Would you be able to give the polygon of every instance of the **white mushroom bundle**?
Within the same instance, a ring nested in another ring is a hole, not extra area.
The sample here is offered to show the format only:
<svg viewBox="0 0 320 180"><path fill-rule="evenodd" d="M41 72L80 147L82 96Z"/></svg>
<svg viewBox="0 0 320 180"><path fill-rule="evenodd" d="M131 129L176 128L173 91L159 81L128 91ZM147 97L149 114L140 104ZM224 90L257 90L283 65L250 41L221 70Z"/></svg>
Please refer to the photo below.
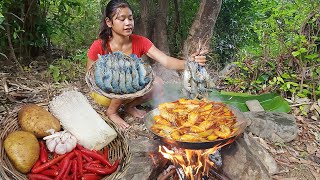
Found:
<svg viewBox="0 0 320 180"><path fill-rule="evenodd" d="M82 93L75 91L67 91L56 97L49 103L49 108L51 112L54 116L58 118L64 130L66 130L76 137L78 143L88 149L93 150L91 149L99 150L106 146L113 140L117 137L116 131L107 124L92 107L86 97Z"/></svg>

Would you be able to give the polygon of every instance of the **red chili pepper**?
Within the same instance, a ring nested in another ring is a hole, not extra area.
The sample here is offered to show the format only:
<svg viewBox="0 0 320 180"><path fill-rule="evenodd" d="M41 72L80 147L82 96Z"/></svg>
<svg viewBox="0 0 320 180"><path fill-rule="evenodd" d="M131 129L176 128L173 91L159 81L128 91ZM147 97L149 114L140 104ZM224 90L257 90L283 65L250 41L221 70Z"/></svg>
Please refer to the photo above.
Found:
<svg viewBox="0 0 320 180"><path fill-rule="evenodd" d="M69 165L70 159L66 157L66 159L65 157L61 163L61 168L59 172L59 174L60 175L56 176L55 180L61 180L59 179L63 178L65 172L66 172Z"/></svg>
<svg viewBox="0 0 320 180"><path fill-rule="evenodd" d="M58 165L58 170L60 171L62 168L63 164L62 161L63 163L63 159Z"/></svg>
<svg viewBox="0 0 320 180"><path fill-rule="evenodd" d="M106 167L101 164L85 164L84 167L88 167L90 166L93 167L104 168Z"/></svg>
<svg viewBox="0 0 320 180"><path fill-rule="evenodd" d="M40 165L41 165L41 160L39 158L34 165L33 164L32 170L36 168Z"/></svg>
<svg viewBox="0 0 320 180"><path fill-rule="evenodd" d="M83 175L85 173L89 173L89 171L85 169L83 169L82 173L83 171Z"/></svg>
<svg viewBox="0 0 320 180"><path fill-rule="evenodd" d="M42 174L33 174L31 173L27 175L28 179L33 180L52 180L54 179L50 177Z"/></svg>
<svg viewBox="0 0 320 180"><path fill-rule="evenodd" d="M87 155L82 153L81 150L86 150L86 148L85 148L79 144L78 145L77 143L76 148L79 149L79 153L81 153L83 158L84 159L88 162L91 162L93 159L92 158L87 156Z"/></svg>
<svg viewBox="0 0 320 180"><path fill-rule="evenodd" d="M70 161L75 155L74 151L71 151L71 152L67 154L67 155L64 159L68 158ZM58 169L61 170L63 165L63 162L62 164L63 160L58 166Z"/></svg>
<svg viewBox="0 0 320 180"><path fill-rule="evenodd" d="M83 174L83 165L82 167L83 164L82 159L82 155L78 150L74 150L74 151L77 156L77 160L79 172L82 177Z"/></svg>
<svg viewBox="0 0 320 180"><path fill-rule="evenodd" d="M76 148L80 149L78 150L85 149L82 145L78 144L77 143Z"/></svg>
<svg viewBox="0 0 320 180"><path fill-rule="evenodd" d="M40 172L40 173L44 175L51 176L56 176L60 173L59 172L58 170L51 169L47 169Z"/></svg>
<svg viewBox="0 0 320 180"><path fill-rule="evenodd" d="M42 163L44 163L48 161L48 153L46 149L46 144L45 146L44 141L40 141L39 143L40 147L40 159Z"/></svg>
<svg viewBox="0 0 320 180"><path fill-rule="evenodd" d="M103 150L103 155L105 159L109 160L109 151L108 147L105 147L104 152Z"/></svg>
<svg viewBox="0 0 320 180"><path fill-rule="evenodd" d="M54 152L53 154L53 158L56 158L60 156L60 155Z"/></svg>
<svg viewBox="0 0 320 180"><path fill-rule="evenodd" d="M68 153L66 157L67 158L70 160L75 156L75 152L73 151L72 151Z"/></svg>
<svg viewBox="0 0 320 180"><path fill-rule="evenodd" d="M101 155L92 151L85 149L81 149L81 152L86 155L88 155L88 156L93 158L94 159L100 160L101 162L109 167L110 167L112 166L108 160L106 159Z"/></svg>
<svg viewBox="0 0 320 180"><path fill-rule="evenodd" d="M74 173L75 172L77 167L76 168L77 164L77 160L75 159L73 159L71 163L72 164L71 167L71 172Z"/></svg>
<svg viewBox="0 0 320 180"><path fill-rule="evenodd" d="M99 168L88 166L90 167L85 167L85 168L93 173L105 175L107 175L111 174L116 171L117 168L119 164L119 160L116 160L114 164L109 168Z"/></svg>
<svg viewBox="0 0 320 180"><path fill-rule="evenodd" d="M74 180L78 179L78 175L77 171L78 171L77 165L77 161L75 158L72 162L72 170L73 174L72 175L72 179Z"/></svg>
<svg viewBox="0 0 320 180"><path fill-rule="evenodd" d="M53 165L49 168L51 169L58 170L58 166L57 165Z"/></svg>
<svg viewBox="0 0 320 180"><path fill-rule="evenodd" d="M103 151L101 150L96 151L98 150L92 150L92 151L101 155L104 156L103 153Z"/></svg>
<svg viewBox="0 0 320 180"><path fill-rule="evenodd" d="M64 158L67 154L65 154L63 155L53 159L52 160L40 165L37 167L31 170L32 173L38 173L44 170L49 168L51 166L57 163Z"/></svg>
<svg viewBox="0 0 320 180"><path fill-rule="evenodd" d="M83 159L84 159L88 162L90 162L94 160L90 157L89 157L85 154L84 154L80 151L82 155Z"/></svg>
<svg viewBox="0 0 320 180"><path fill-rule="evenodd" d="M81 179L82 180L99 180L103 177L101 176L96 174L90 173L86 174L84 174Z"/></svg>
<svg viewBox="0 0 320 180"><path fill-rule="evenodd" d="M59 174L55 179L57 179L57 180L61 178L64 178L65 172L67 176L69 172L71 167L71 159L75 156L75 152L74 151L70 151L72 152L68 153L61 163L62 164L61 167Z"/></svg>
<svg viewBox="0 0 320 180"><path fill-rule="evenodd" d="M71 168L73 160L72 162L71 160L68 162L68 166L66 170L63 175L63 179L62 177L63 180L68 178L66 177L69 175ZM71 178L70 177L70 179L71 179Z"/></svg>
<svg viewBox="0 0 320 180"><path fill-rule="evenodd" d="M97 160L93 160L95 161L88 162L83 165L86 165L97 164L101 164L101 161Z"/></svg>

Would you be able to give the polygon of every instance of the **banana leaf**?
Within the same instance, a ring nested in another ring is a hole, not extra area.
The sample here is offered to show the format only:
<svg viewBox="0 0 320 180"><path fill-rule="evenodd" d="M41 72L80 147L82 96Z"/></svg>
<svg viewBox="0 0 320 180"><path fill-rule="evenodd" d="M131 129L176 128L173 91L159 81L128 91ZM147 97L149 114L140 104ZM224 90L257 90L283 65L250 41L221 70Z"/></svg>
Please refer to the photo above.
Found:
<svg viewBox="0 0 320 180"><path fill-rule="evenodd" d="M283 98L275 93L269 93L258 95L252 95L245 93L228 92L224 91L210 90L208 97L209 100L223 102L238 109L243 112L249 111L248 107L246 106L245 102L249 100L258 100L264 109L265 111L278 112L283 112L287 113L291 111L291 109L287 101ZM183 87L182 87L181 83L164 83L164 96L160 100L154 99L145 104L150 105L155 108L161 103L165 102L169 102L177 100L177 99L185 97L184 93L182 91Z"/></svg>
<svg viewBox="0 0 320 180"><path fill-rule="evenodd" d="M264 109L265 111L276 112L283 112L287 113L291 111L291 108L286 100L280 96L275 93L269 93L258 95L252 95L245 93L226 92L224 91L219 92L217 91L213 91L209 93L209 97L208 99L216 101L220 101L230 105L239 109L240 111L245 112L249 111L248 107L246 106L245 102L249 100L258 100L261 105Z"/></svg>

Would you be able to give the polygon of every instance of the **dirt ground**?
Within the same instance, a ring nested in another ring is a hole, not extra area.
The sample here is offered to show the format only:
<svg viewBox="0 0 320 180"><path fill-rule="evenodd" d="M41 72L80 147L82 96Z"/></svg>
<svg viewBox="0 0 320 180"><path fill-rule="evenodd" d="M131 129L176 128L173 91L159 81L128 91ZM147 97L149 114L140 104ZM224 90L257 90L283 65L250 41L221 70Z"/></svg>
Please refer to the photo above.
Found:
<svg viewBox="0 0 320 180"><path fill-rule="evenodd" d="M295 115L299 130L298 137L290 143L270 143L258 137L255 138L259 143L267 149L277 162L280 170L277 174L272 175L273 179L281 180L288 179L301 179L320 180L320 119L315 120L307 116ZM90 91L84 80L84 74L79 74L78 78L69 83L54 83L48 79L43 71L39 70L35 72L30 71L22 73L10 73L6 67L3 67L4 69L0 71L0 122L8 115L13 107L28 103L47 103L56 95L66 89L77 89L81 92L87 95ZM134 138L145 130L140 122L131 121L130 123L132 127L127 134L129 138ZM299 109L298 107L293 107L292 114L296 114ZM98 107L95 103L94 106Z"/></svg>

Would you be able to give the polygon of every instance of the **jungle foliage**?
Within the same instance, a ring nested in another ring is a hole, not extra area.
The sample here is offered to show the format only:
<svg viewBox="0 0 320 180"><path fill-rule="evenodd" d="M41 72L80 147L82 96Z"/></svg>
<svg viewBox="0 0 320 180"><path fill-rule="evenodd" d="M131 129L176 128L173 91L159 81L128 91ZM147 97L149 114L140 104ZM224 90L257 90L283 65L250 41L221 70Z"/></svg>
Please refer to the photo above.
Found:
<svg viewBox="0 0 320 180"><path fill-rule="evenodd" d="M320 97L320 59L319 55L320 51L319 47L320 39L320 10L319 1L309 0L282 1L272 0L261 0L257 1L243 0L238 3L235 1L229 0L224 2L216 27L216 34L213 47L215 48L221 62L233 62L237 67L234 71L232 76L225 78L225 83L230 91L243 92L248 92L252 94L260 94L266 92L276 92L280 93L285 97L292 100L298 97L301 98L307 97L316 100Z"/></svg>
<svg viewBox="0 0 320 180"><path fill-rule="evenodd" d="M247 92L253 94L259 94L267 92L274 92L281 93L283 97L291 99L298 97L307 97L316 101L320 96L320 64L319 49L320 37L319 33L320 25L320 2L316 0L223 0L221 10L215 28L214 37L211 42L211 52L208 58L211 71L219 71L225 65L229 63L236 65L230 76L220 77L219 82L226 91ZM30 64L40 56L44 57L48 62L48 73L55 82L67 81L76 75L80 66L84 71L87 49L97 36L102 8L109 1L67 0L57 0L53 1L39 0L2 0L0 4L0 60L14 62L20 65L20 70L30 70ZM167 19L167 28L170 53L174 56L179 56L183 41L188 37L188 31L193 21L199 5L199 0L175 0L170 1ZM136 0L127 1L133 6L136 23L140 20L140 1ZM157 0L151 2L157 4Z"/></svg>

